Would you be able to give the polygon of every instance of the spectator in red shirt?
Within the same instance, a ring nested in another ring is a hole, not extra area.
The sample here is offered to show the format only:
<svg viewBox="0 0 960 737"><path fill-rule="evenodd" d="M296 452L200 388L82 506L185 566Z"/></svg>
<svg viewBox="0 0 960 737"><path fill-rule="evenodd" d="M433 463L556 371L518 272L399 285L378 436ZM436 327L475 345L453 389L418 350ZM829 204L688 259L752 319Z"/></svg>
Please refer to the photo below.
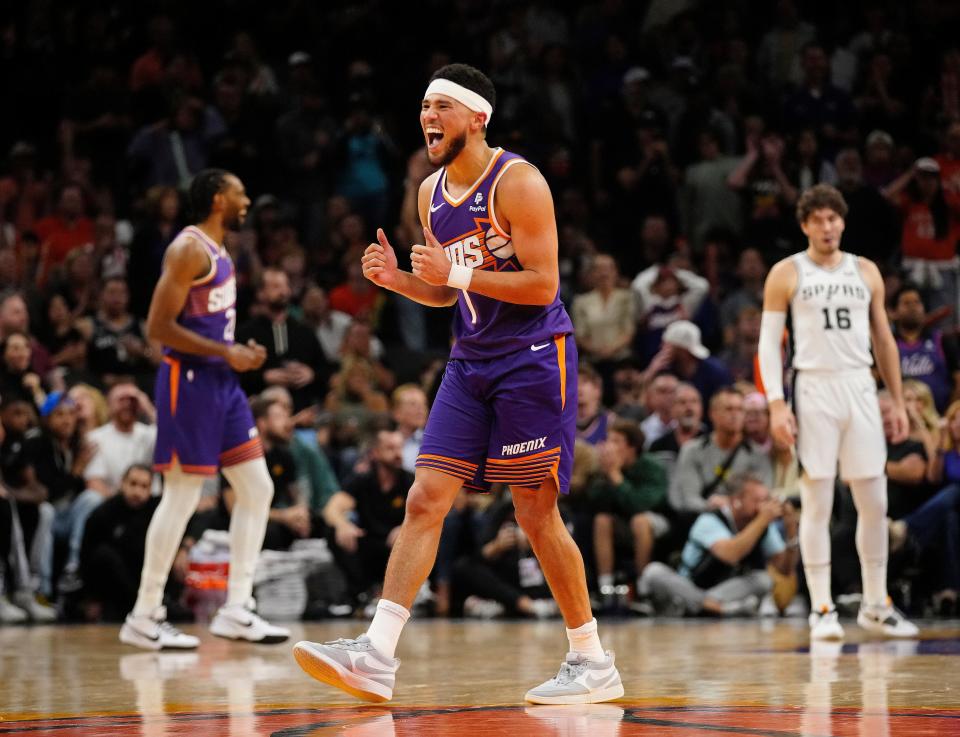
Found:
<svg viewBox="0 0 960 737"><path fill-rule="evenodd" d="M41 241L44 275L48 275L50 269L61 264L69 253L76 248L94 243L94 222L86 216L83 189L76 183L67 183L62 187L56 213L38 220L34 228Z"/></svg>
<svg viewBox="0 0 960 737"><path fill-rule="evenodd" d="M331 308L348 314L355 318L365 319L375 324L377 315L382 304L383 296L380 289L363 277L362 267L359 261L351 261L347 268L347 280L330 291L329 300Z"/></svg>

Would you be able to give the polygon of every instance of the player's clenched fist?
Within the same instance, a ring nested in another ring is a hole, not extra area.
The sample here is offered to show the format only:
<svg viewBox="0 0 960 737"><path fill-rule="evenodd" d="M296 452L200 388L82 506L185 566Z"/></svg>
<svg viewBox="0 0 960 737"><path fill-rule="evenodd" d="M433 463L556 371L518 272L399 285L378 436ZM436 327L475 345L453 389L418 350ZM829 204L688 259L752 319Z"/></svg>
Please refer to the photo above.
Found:
<svg viewBox="0 0 960 737"><path fill-rule="evenodd" d="M770 403L770 419L771 433L775 441L784 447L791 447L795 444L797 429L796 420L793 413L783 400L777 400Z"/></svg>
<svg viewBox="0 0 960 737"><path fill-rule="evenodd" d="M451 267L451 263L439 242L429 228L424 227L423 231L425 237L426 245L416 245L412 246L411 261L413 274L428 284L435 286L442 286L447 284Z"/></svg>
<svg viewBox="0 0 960 737"><path fill-rule="evenodd" d="M372 243L367 247L361 260L364 276L379 286L390 288L395 280L398 269L398 264L396 255L382 228L378 228L377 233L378 243Z"/></svg>
<svg viewBox="0 0 960 737"><path fill-rule="evenodd" d="M246 345L236 343L229 346L225 357L229 365L235 370L239 372L243 372L257 369L262 366L267 356L265 348L251 339Z"/></svg>

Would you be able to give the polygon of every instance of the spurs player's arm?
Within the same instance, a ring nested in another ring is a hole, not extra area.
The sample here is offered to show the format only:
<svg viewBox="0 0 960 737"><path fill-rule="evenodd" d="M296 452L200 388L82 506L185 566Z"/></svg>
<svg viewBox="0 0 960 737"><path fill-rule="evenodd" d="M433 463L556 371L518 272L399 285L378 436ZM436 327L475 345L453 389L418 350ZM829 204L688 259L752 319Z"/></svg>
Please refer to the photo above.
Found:
<svg viewBox="0 0 960 737"><path fill-rule="evenodd" d="M903 396L899 352L889 322L885 308L885 291L883 279L876 265L870 260L860 257L858 260L862 277L871 291L870 314L870 327L872 347L877 368L892 399L895 407L893 436L891 440L895 443L903 441L908 436L909 426Z"/></svg>
<svg viewBox="0 0 960 737"><path fill-rule="evenodd" d="M413 274L399 269L395 252L381 227L377 232L378 242L369 244L362 258L363 274L370 280L379 286L391 290L419 303L429 306L442 307L454 304L457 299L457 290L446 285L446 278L437 285L427 283ZM421 183L418 193L418 209L421 223L428 223L427 214L436 179L442 172L435 172ZM449 274L449 260L446 270Z"/></svg>
<svg viewBox="0 0 960 737"><path fill-rule="evenodd" d="M162 272L152 298L146 324L147 337L179 352L205 356L218 356L224 358L237 372L258 369L266 359L266 349L251 341L246 345L225 343L209 339L180 325L177 318L184 306L194 281L208 273L211 267L210 257L204 245L191 236L185 234L178 237L168 248L164 257Z"/></svg>
<svg viewBox="0 0 960 737"><path fill-rule="evenodd" d="M789 258L779 262L770 270L764 286L764 300L758 353L761 376L768 400L772 435L782 444L789 446L794 444L797 430L796 421L792 411L785 401L783 391L783 366L781 348L787 312L797 284L796 266Z"/></svg>
<svg viewBox="0 0 960 737"><path fill-rule="evenodd" d="M496 189L495 200L497 218L506 232L510 233L516 256L524 270L516 272L501 272L473 270L468 291L509 303L531 305L549 305L556 297L559 281L558 256L558 239L552 196L546 181L540 173L530 165L512 166L506 171ZM437 240L429 230L425 228L426 245L414 245L412 259L415 274L426 283L438 286L445 285L449 276L451 264Z"/></svg>

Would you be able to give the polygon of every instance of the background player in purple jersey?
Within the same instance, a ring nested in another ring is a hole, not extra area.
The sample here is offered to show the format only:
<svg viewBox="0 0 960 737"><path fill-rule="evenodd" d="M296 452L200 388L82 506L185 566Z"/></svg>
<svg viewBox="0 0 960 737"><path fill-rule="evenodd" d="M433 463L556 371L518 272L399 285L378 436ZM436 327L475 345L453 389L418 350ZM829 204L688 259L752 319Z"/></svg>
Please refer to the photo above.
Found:
<svg viewBox="0 0 960 737"><path fill-rule="evenodd" d="M266 529L273 488L249 405L234 372L258 369L267 357L265 348L251 341L246 346L234 343L236 288L233 264L222 244L226 229L238 226L251 203L240 180L224 170L211 169L198 172L191 185L190 198L197 224L184 229L168 247L147 319L148 336L164 345L164 361L158 373L156 396L158 433L154 466L164 474L164 494L148 528L140 587L134 610L128 615L119 635L122 642L146 649L196 648L200 641L167 623L161 596L189 520L198 505L203 480L221 468L238 497L232 513L230 532L231 557L227 601L211 622L211 632L221 637L267 643L281 642L289 636L288 630L271 625L256 614L252 593L254 571Z"/></svg>
<svg viewBox="0 0 960 737"><path fill-rule="evenodd" d="M581 555L559 516L556 494L566 492L572 463L576 416L576 353L570 320L558 297L558 242L551 192L540 172L517 156L488 145L485 138L495 102L494 85L478 69L455 63L435 72L424 96L420 119L431 163L443 167L420 185L418 204L426 244L412 246L412 273L402 271L382 228L362 258L364 274L375 283L431 307L458 304L453 325L455 344L424 435L415 481L408 495L405 519L388 564L382 598L366 635L327 643L299 642L293 651L302 668L313 677L370 701L391 699L398 664L393 654L416 593L433 567L443 520L461 486L480 491L496 481L510 484L517 520L529 539L567 625L570 650L557 676L527 692L525 699L541 704L596 703L624 695L613 654L602 649L589 601Z"/></svg>

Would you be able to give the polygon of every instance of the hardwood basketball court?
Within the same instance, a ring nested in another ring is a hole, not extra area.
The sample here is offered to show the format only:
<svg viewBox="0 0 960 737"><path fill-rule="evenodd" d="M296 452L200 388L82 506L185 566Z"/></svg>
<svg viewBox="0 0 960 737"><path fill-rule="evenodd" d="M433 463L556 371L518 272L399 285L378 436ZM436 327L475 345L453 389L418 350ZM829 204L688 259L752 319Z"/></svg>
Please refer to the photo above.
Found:
<svg viewBox="0 0 960 737"><path fill-rule="evenodd" d="M556 672L567 647L561 622L499 622L423 620L408 624L397 653L402 660L394 700L385 705L368 706L306 677L294 662L290 645L259 646L221 641L197 626L184 629L202 637L201 649L192 653L148 653L118 643L116 626L0 628L0 735L75 737L97 735L137 735L143 737L227 735L394 737L413 735L526 735L598 737L717 735L886 737L890 735L960 735L960 622L926 622L919 641L887 642L869 639L850 621L846 644L809 647L804 621L617 621L600 623L605 646L615 650L626 690L623 700L584 708L524 705L523 692ZM341 621L294 626L294 638L320 640L359 634L361 623Z"/></svg>

